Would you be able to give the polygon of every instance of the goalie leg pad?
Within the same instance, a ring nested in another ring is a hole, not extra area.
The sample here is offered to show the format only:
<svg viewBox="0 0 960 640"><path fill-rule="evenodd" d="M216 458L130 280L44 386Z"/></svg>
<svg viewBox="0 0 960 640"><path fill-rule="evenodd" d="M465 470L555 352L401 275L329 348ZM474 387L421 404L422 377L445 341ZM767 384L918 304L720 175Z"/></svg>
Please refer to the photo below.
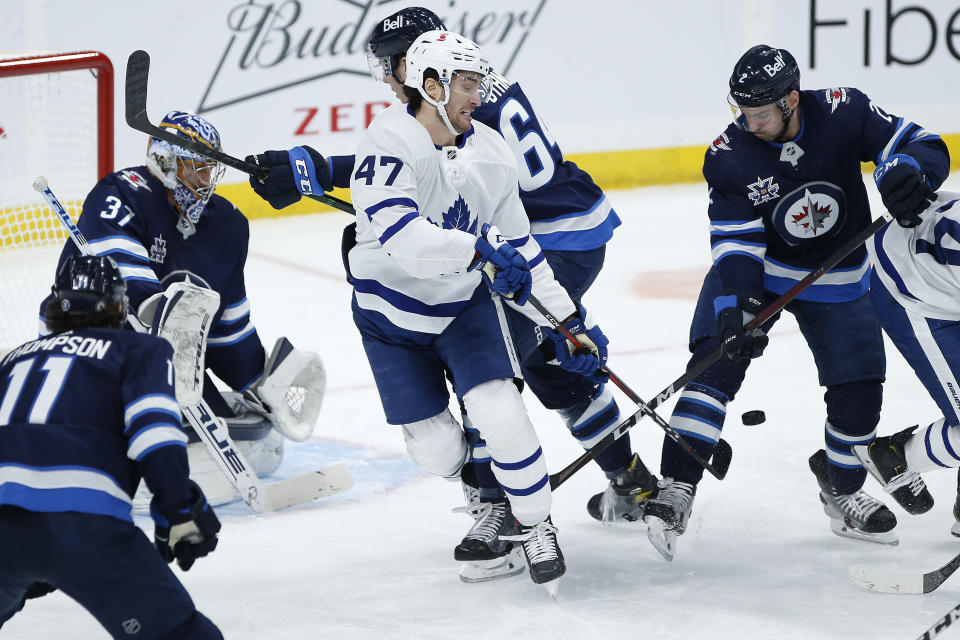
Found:
<svg viewBox="0 0 960 640"><path fill-rule="evenodd" d="M262 379L249 392L264 406L270 419L281 433L293 442L301 442L310 437L318 419L326 387L326 371L319 354L295 349L287 338L282 337L277 340L266 363Z"/></svg>
<svg viewBox="0 0 960 640"><path fill-rule="evenodd" d="M168 286L157 302L152 319L151 333L169 341L174 349L175 386L178 404L197 405L202 397L206 344L213 319L220 305L220 295L215 291L187 282L177 282Z"/></svg>
<svg viewBox="0 0 960 640"><path fill-rule="evenodd" d="M431 418L413 423L401 425L407 450L411 458L419 465L434 474L446 477L455 477L467 459L469 452L462 428L447 408L443 412Z"/></svg>

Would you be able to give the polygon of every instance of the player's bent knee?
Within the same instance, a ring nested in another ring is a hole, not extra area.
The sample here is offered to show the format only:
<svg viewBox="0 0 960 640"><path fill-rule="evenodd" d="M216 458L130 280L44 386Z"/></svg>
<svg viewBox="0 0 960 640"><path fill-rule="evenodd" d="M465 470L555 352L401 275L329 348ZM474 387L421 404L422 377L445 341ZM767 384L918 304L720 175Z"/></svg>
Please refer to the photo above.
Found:
<svg viewBox="0 0 960 640"><path fill-rule="evenodd" d="M422 421L402 425L403 434L408 453L417 464L434 474L447 477L456 476L467 457L468 451L462 428L448 409L444 412Z"/></svg>
<svg viewBox="0 0 960 640"><path fill-rule="evenodd" d="M497 446L493 443L506 441L536 439L535 432L527 414L526 408L516 387L510 379L498 379L478 385L463 396L464 405L471 420L489 446Z"/></svg>

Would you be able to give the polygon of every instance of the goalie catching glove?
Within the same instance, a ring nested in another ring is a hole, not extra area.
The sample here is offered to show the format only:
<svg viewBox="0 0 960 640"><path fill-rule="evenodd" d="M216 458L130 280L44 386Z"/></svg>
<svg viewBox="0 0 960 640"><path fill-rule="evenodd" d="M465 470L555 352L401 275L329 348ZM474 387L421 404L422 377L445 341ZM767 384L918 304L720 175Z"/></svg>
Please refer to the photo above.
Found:
<svg viewBox="0 0 960 640"><path fill-rule="evenodd" d="M485 283L494 292L507 298L511 298L517 305L523 305L529 297L532 287L532 276L526 259L513 247L505 241L496 227L486 223L481 226L481 233L475 244L476 254L468 270L480 269Z"/></svg>
<svg viewBox="0 0 960 640"><path fill-rule="evenodd" d="M221 528L219 520L200 489L194 482L190 481L191 489L191 503L182 509L170 512L163 511L156 506L156 496L151 501L151 513L155 526L154 538L156 548L167 563L175 561L183 571L189 570L197 558L203 557L215 550L218 542L217 535Z"/></svg>
<svg viewBox="0 0 960 640"><path fill-rule="evenodd" d="M309 438L318 419L326 387L326 374L322 360L317 353L295 349L287 338L281 337L276 342L270 355L267 359L263 376L242 395L249 408L267 418L282 435L295 442L301 442Z"/></svg>
<svg viewBox="0 0 960 640"><path fill-rule="evenodd" d="M582 305L578 304L577 311L563 322L564 327L574 336L581 345L577 347L558 330L547 327L542 328L543 334L552 341L557 361L563 369L580 374L595 383L605 383L609 377L605 370L608 357L607 347L609 341L598 326L593 321Z"/></svg>

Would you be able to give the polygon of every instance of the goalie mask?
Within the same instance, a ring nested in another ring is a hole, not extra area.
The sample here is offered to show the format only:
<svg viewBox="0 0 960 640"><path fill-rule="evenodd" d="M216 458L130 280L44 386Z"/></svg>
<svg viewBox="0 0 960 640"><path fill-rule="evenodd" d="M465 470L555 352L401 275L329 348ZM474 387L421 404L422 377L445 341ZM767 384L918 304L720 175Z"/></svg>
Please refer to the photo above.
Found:
<svg viewBox="0 0 960 640"><path fill-rule="evenodd" d="M146 165L149 171L171 190L178 210L183 218L194 224L198 222L224 171L224 167L217 162L162 140L151 137L148 144ZM196 115L179 111L172 111L165 116L158 126L186 139L199 143L212 150L221 151L220 133L206 120Z"/></svg>
<svg viewBox="0 0 960 640"><path fill-rule="evenodd" d="M485 102L489 94L491 66L476 43L462 36L448 31L436 30L424 33L416 39L407 52L405 85L417 89L425 101L435 106L448 129L455 136L459 134L450 121L444 106L449 102L451 90L476 95L481 103ZM445 95L441 101L431 99L424 88L425 72L431 68L437 75Z"/></svg>

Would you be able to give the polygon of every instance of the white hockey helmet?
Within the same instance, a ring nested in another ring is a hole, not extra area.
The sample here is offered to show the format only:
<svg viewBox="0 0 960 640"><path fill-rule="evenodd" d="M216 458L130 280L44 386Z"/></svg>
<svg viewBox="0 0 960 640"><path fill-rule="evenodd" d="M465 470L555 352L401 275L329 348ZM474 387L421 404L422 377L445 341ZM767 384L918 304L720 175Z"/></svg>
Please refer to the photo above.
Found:
<svg viewBox="0 0 960 640"><path fill-rule="evenodd" d="M433 30L424 33L415 39L407 51L405 85L417 89L426 101L437 107L451 132L456 133L447 119L445 111L442 107L449 101L452 81L457 72L472 72L480 75L482 79L476 87L481 102L485 101L489 94L489 74L492 68L477 44L461 35L449 31ZM439 82L444 87L444 97L442 101L435 101L430 98L423 87L426 69L432 69L437 73Z"/></svg>

